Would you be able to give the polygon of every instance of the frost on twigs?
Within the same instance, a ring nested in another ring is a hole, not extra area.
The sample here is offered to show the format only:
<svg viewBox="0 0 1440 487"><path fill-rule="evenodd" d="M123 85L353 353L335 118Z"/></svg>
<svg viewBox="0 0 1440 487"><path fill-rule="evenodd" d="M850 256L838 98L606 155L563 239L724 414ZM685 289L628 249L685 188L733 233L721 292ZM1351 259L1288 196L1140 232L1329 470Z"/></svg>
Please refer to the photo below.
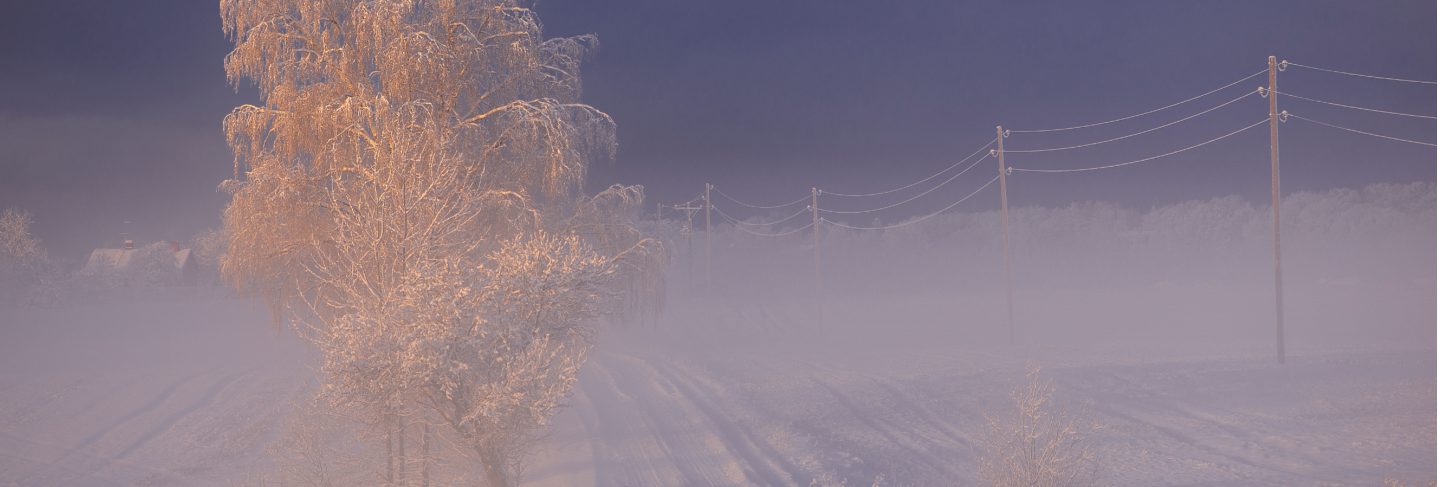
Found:
<svg viewBox="0 0 1440 487"><path fill-rule="evenodd" d="M54 282L58 273L39 239L34 236L31 230L33 218L30 212L14 208L6 208L0 215L0 304L47 304L52 300Z"/></svg>
<svg viewBox="0 0 1440 487"><path fill-rule="evenodd" d="M1100 427L1073 416L1054 403L1054 383L1040 376L1039 369L1032 369L1026 375L1027 383L1012 390L1010 401L1011 409L998 416L986 415L988 431L983 444L979 466L979 479L982 484L994 486L1028 486L1045 487L1095 485L1097 472L1092 437Z"/></svg>
<svg viewBox="0 0 1440 487"><path fill-rule="evenodd" d="M565 228L581 236L601 254L614 256L615 276L613 280L618 286L619 299L608 301L601 313L621 323L634 322L654 326L665 301L663 271L669 264L669 255L657 239L643 233L633 223L639 219L644 196L642 187L614 185L591 197L581 199L572 216L566 221Z"/></svg>
<svg viewBox="0 0 1440 487"><path fill-rule="evenodd" d="M513 484L513 464L571 389L591 343L590 322L646 306L626 305L643 299L653 307L664 250L633 227L643 195L639 187L617 186L592 197L581 193L590 161L614 157L615 123L606 113L581 103L580 65L595 37L545 39L530 3L514 0L419 2L408 0L221 0L222 26L235 45L224 64L231 83L254 82L262 101L235 108L223 121L224 134L235 156L223 233L230 237L220 264L227 280L240 291L266 299L278 322L288 321L323 352L321 397L333 407L369 412L388 444L384 482L398 483L406 476L407 444L417 422L444 426L454 447L479 460L488 484Z"/></svg>

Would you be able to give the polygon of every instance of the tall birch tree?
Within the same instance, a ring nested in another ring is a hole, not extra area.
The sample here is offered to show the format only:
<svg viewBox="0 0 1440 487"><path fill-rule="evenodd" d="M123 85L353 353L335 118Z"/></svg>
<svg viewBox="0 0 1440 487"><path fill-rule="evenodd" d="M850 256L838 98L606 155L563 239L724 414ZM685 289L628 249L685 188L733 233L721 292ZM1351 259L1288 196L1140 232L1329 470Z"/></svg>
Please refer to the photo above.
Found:
<svg viewBox="0 0 1440 487"><path fill-rule="evenodd" d="M615 125L608 115L581 102L580 63L597 39L587 36L546 39L528 2L513 0L220 0L221 22L234 47L223 63L231 83L253 82L262 102L235 108L223 121L224 132L235 155L234 176L220 186L233 196L224 216L228 247L221 264L225 276L238 290L267 299L278 318L284 312L323 353L323 397L333 404L370 411L389 432L398 420L402 453L405 422L417 417L442 423L479 462L490 485L511 485L514 464L571 389L591 343L589 323L638 282L653 282L663 251L629 225L643 195L639 187L615 186L593 197L582 194L588 162L615 154Z"/></svg>

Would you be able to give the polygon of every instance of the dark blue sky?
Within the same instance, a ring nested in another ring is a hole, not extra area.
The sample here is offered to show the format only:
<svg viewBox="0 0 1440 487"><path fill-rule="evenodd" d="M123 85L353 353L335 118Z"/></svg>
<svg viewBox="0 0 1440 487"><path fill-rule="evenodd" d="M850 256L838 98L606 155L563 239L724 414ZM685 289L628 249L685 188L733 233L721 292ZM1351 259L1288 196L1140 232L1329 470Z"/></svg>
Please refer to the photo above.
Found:
<svg viewBox="0 0 1440 487"><path fill-rule="evenodd" d="M1135 2L764 1L546 0L538 6L550 36L597 32L602 46L585 69L586 100L616 118L622 138L618 160L593 170L592 186L640 182L661 202L678 202L696 194L707 180L733 195L763 203L794 200L814 186L841 192L873 192L924 177L989 141L997 123L1018 129L1073 125L1144 111L1207 91L1264 68L1266 56L1351 71L1432 80L1436 77L1436 10L1435 1ZM103 1L11 2L0 9L0 204L34 211L41 235L61 251L80 251L113 236L126 219L143 238L183 238L217 222L224 200L213 188L229 172L230 156L218 129L227 110L254 97L248 89L236 94L226 83L220 63L229 46L221 33L215 1L175 0L131 4ZM1237 193L1256 202L1268 201L1268 137L1258 128L1210 146L1124 170L1066 175L1023 175L1012 179L1012 205L1054 205L1097 198L1136 207ZM1291 121L1280 128L1285 191L1361 186L1372 182L1435 180L1435 151ZM1087 149L1008 158L1014 166L1069 167L1117 162L1163 153L1220 135L1265 117L1265 101L1256 97L1193 120L1134 139ZM1292 68L1280 75L1281 91L1357 105L1432 115L1436 108L1435 86L1363 80ZM1264 82L1259 77L1211 98L1127 123L1062 134L1015 134L1005 141L1010 148L1052 147L1108 138L1165 123L1238 96ZM1281 97L1281 109L1388 135L1435 141L1435 122L1336 109ZM992 177L993 160L931 196L881 216L887 220L940 208ZM985 193L961 208L994 208L995 194Z"/></svg>

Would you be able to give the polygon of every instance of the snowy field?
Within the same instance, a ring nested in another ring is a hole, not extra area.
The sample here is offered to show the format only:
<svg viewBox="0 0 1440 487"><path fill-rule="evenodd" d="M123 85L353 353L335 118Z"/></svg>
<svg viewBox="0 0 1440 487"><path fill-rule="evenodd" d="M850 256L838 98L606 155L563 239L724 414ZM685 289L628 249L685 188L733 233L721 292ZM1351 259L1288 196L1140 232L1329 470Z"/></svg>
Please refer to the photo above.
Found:
<svg viewBox="0 0 1440 487"><path fill-rule="evenodd" d="M961 485L973 483L987 415L1004 412L1008 392L1033 365L1056 382L1058 403L1103 427L1094 437L1101 485L1379 485L1388 477L1423 486L1436 472L1435 351L1430 343L1296 351L1286 366L1276 366L1267 344L1225 352L1222 347L1193 346L1167 357L1109 353L1054 343L1020 347L986 346L975 342L1004 338L975 323L874 324L892 328L883 334L842 327L858 309L912 304L872 302L833 306L829 332L801 319L809 308L688 302L685 307L728 318L708 323L706 329L630 330L607 332L570 402L524 475L534 485ZM276 336L259 306L238 299L210 298L172 301L154 300L52 310L6 310L0 349L0 485L273 485L271 447L293 401L302 400L311 377L308 353L289 332Z"/></svg>
<svg viewBox="0 0 1440 487"><path fill-rule="evenodd" d="M520 477L529 485L675 486L682 485L974 485L986 442L987 418L1007 415L1010 395L1032 369L1055 384L1054 405L1100 428L1089 435L1098 485L1383 485L1430 485L1436 478L1436 372L1435 185L1418 183L1286 196L1286 365L1276 365L1269 211L1233 196L1137 211L1101 204L1015 209L1015 343L1011 345L998 275L994 212L956 213L902 232L826 234L822 316L817 316L811 249L804 238L772 241L717 229L712 283L703 278L704 263L673 233L668 306L651 326L603 326L576 388ZM283 449L294 413L317 388L314 352L290 330L276 332L259 303L196 290L174 290L43 308L0 308L0 486L280 485L279 465L297 453ZM343 484L379 484L374 438L368 454L338 468L355 475ZM323 441L338 448L367 443L333 434Z"/></svg>

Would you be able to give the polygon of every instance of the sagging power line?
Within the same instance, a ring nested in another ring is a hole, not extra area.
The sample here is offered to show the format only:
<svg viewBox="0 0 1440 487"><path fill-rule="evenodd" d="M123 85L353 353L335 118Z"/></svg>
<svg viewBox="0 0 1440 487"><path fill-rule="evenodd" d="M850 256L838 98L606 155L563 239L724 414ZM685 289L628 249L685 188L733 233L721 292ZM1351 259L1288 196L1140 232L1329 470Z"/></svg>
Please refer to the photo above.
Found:
<svg viewBox="0 0 1440 487"><path fill-rule="evenodd" d="M1016 133L1042 133L1066 131L1100 126L1125 121L1159 112L1185 104L1224 90L1239 84L1267 72L1268 68L1261 70L1220 87L1171 104L1150 110L1110 120L1066 127L1043 129L1009 129Z"/></svg>
<svg viewBox="0 0 1440 487"><path fill-rule="evenodd" d="M1240 96L1210 108L1164 124L1129 134L1107 139L1086 143L1061 147L1034 149L1011 149L1006 152L1012 153L1038 153L1069 150L1091 147L1107 143L1119 141L1146 134L1162 129L1205 115L1240 101L1256 94L1253 90Z"/></svg>
<svg viewBox="0 0 1440 487"><path fill-rule="evenodd" d="M891 189L861 193L838 193L812 188L808 195L787 203L772 205L755 204L736 199L707 183L703 194L685 205L705 213L707 284L710 272L710 212L715 213L737 230L753 236L779 238L811 230L814 248L816 321L822 324L821 259L821 227L825 226L858 231L884 231L920 223L952 210L998 182L1000 187L1000 209L1005 295L1011 342L1016 341L1010 273L1009 228L1007 176L1017 172L1034 174L1090 172L1121 168L1162 159L1213 144L1268 123L1270 127L1271 201L1275 281L1276 357L1281 364L1285 360L1282 256L1280 242L1279 125L1292 117L1310 123L1387 140L1432 147L1437 144L1360 130L1277 109L1279 96L1346 109L1412 118L1435 120L1436 116L1364 107L1297 95L1277 90L1277 73L1290 66L1368 79L1432 85L1436 82L1355 73L1276 60L1270 55L1265 69L1243 77L1222 86L1165 106L1110 120L1066 127L1043 129L1005 129L997 125L995 135L973 153L924 178ZM1024 154L1062 151L1090 147L1145 135L1216 111L1239 102L1255 94L1267 99L1267 117L1219 136L1186 147L1139 159L1069 168L1011 166L1005 163L1006 152ZM1219 104L1166 123L1124 135L1075 145L1033 149L1005 149L1005 139L1012 134L1043 134L1096 127L1130 120L1178 107L1236 86L1261 74L1268 74L1268 84ZM821 214L852 215L884 211L906 206L958 180L984 160L990 155L997 159L997 174L973 190L939 210L887 225L854 225L823 218ZM859 210L826 209L821 207L821 196L860 198L889 195L921 186L962 166L961 170L927 189L898 202ZM721 210L709 196L712 191L735 204L758 211L794 207L809 200L809 204L780 219L765 221L745 221ZM809 212L812 220L805 225L778 231L764 231L797 219ZM704 207L692 207L698 200Z"/></svg>
<svg viewBox="0 0 1440 487"><path fill-rule="evenodd" d="M1314 124L1359 134L1400 142L1432 147L1436 147L1436 144L1397 137L1384 135L1341 126L1305 117L1288 111L1284 114L1286 118L1294 118Z"/></svg>
<svg viewBox="0 0 1440 487"><path fill-rule="evenodd" d="M1277 94L1291 98L1343 108L1358 110L1376 113L1415 118L1421 118L1435 120L1437 116L1431 115L1415 114L1362 107L1345 104L1312 98L1280 91L1276 91Z"/></svg>
<svg viewBox="0 0 1440 487"><path fill-rule="evenodd" d="M1287 61L1283 61L1280 68L1282 71L1288 66L1292 66L1319 71L1356 77L1408 83L1436 85L1436 81L1419 80L1363 74L1332 69L1312 66Z"/></svg>

